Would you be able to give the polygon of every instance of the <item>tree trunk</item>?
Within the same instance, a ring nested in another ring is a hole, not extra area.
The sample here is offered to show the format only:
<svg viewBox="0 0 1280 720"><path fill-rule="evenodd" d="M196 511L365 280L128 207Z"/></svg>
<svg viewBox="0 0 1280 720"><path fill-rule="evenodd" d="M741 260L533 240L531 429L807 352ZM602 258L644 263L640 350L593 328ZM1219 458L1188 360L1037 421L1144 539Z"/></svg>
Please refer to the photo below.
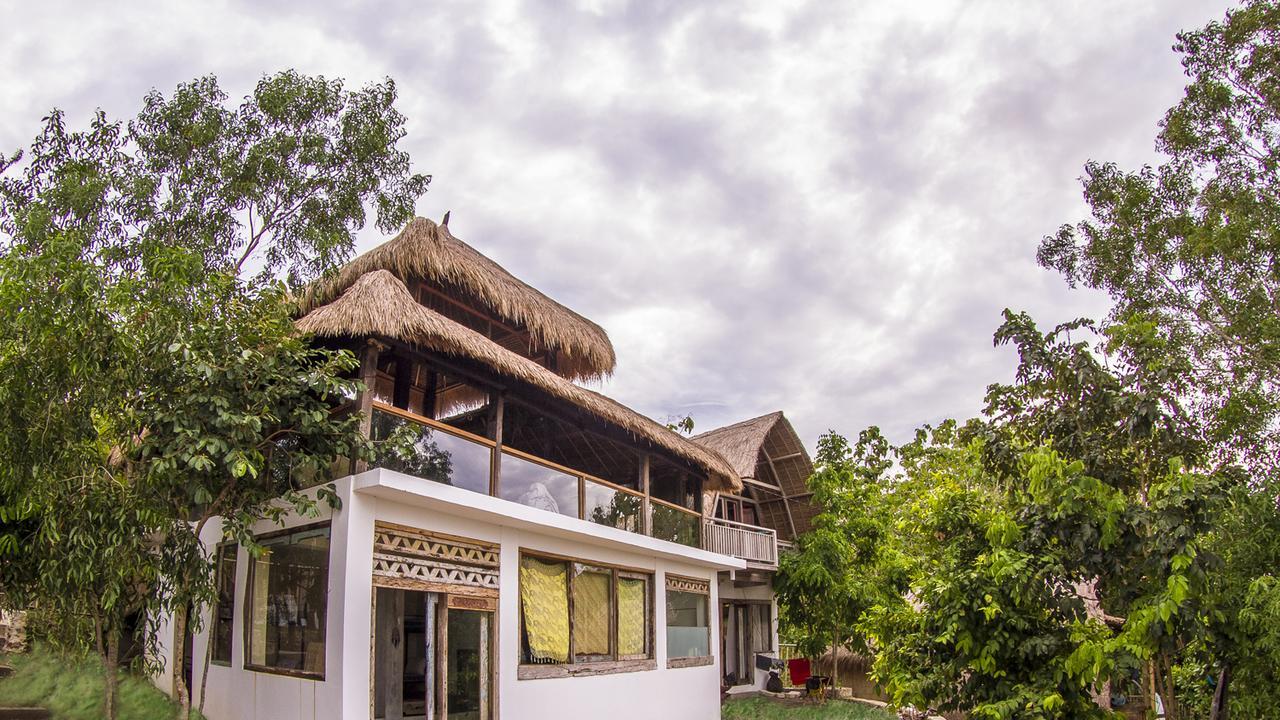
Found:
<svg viewBox="0 0 1280 720"><path fill-rule="evenodd" d="M1230 665L1224 665L1219 674L1210 713L1210 720L1227 720L1228 716L1228 685L1230 681Z"/></svg>
<svg viewBox="0 0 1280 720"><path fill-rule="evenodd" d="M211 629L206 634L206 650L202 664L202 672L200 684L200 691L198 705L198 715L203 717L207 684L208 673L214 644L212 631L213 623L211 618L207 627Z"/></svg>
<svg viewBox="0 0 1280 720"><path fill-rule="evenodd" d="M1172 674L1171 659L1167 653L1159 653L1153 666L1156 677L1161 699L1165 713L1165 717L1169 720L1182 720L1183 716L1176 695Z"/></svg>
<svg viewBox="0 0 1280 720"><path fill-rule="evenodd" d="M116 720L117 716L119 641L120 632L117 630L109 631L106 642L105 671L105 682L104 715L108 720Z"/></svg>
<svg viewBox="0 0 1280 720"><path fill-rule="evenodd" d="M190 715L190 699L184 671L186 648L186 638L188 623L188 608L185 604L175 610L174 623L174 639L172 657L172 680L173 698L177 705L176 719L181 720L188 720Z"/></svg>
<svg viewBox="0 0 1280 720"><path fill-rule="evenodd" d="M839 687L839 670L838 663L839 657L838 653L839 645L839 633L833 631L833 641L831 650L832 656L832 687L833 693L837 698L839 695L838 689Z"/></svg>

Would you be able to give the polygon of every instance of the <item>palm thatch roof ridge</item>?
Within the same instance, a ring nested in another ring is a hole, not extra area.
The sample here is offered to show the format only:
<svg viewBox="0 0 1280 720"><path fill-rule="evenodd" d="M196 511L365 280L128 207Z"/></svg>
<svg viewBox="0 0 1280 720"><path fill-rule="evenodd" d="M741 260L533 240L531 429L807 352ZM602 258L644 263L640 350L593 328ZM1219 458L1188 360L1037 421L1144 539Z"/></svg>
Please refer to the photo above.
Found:
<svg viewBox="0 0 1280 720"><path fill-rule="evenodd" d="M424 218L415 218L396 237L353 259L332 276L311 284L299 301L304 314L334 300L366 274L376 270L389 271L407 285L414 279L424 279L449 287L459 288L486 305L503 320L527 329L538 343L558 353L556 371L574 380L594 379L611 374L616 365L616 354L607 334L603 328L543 294L454 236L447 227Z"/></svg>
<svg viewBox="0 0 1280 720"><path fill-rule="evenodd" d="M776 411L758 417L745 420L693 436L692 441L716 451L727 460L740 477L755 477L759 452L768 434L780 420L784 420L783 411Z"/></svg>
<svg viewBox="0 0 1280 720"><path fill-rule="evenodd" d="M757 503L758 522L777 531L780 539L791 540L809 530L819 509L811 502L812 495L807 482L813 471L812 462L803 443L781 410L693 436L691 440L725 457L740 478L760 482L747 488L745 495ZM704 500L704 507L714 507L716 497L714 491Z"/></svg>
<svg viewBox="0 0 1280 720"><path fill-rule="evenodd" d="M440 353L470 359L483 364L502 376L523 382L562 401L569 403L691 463L707 472L711 490L740 491L741 481L727 461L714 451L690 441L677 433L605 396L581 387L526 358L502 347L482 335L451 320L417 302L402 281L389 270L377 269L361 275L334 301L315 308L297 321L299 330L322 337L344 337L381 336L406 342Z"/></svg>

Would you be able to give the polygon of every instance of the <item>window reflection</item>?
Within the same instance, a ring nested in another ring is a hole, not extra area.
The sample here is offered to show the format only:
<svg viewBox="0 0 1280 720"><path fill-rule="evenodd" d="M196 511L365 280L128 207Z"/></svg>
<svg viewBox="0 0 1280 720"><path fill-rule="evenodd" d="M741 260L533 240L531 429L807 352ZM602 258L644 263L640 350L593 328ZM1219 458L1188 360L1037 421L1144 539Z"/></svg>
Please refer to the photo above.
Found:
<svg viewBox="0 0 1280 720"><path fill-rule="evenodd" d="M578 478L508 453L503 453L500 477L500 497L527 506L578 518Z"/></svg>
<svg viewBox="0 0 1280 720"><path fill-rule="evenodd" d="M385 411L374 409L370 433L378 446L377 466L428 480L487 494L489 490L489 472L492 452L489 447Z"/></svg>

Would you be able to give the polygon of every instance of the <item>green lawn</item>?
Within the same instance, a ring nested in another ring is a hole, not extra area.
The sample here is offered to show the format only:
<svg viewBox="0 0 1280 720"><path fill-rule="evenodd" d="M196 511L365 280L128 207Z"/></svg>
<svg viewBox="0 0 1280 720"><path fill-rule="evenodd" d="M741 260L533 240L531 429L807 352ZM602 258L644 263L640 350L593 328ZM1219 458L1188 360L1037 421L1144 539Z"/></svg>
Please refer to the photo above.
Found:
<svg viewBox="0 0 1280 720"><path fill-rule="evenodd" d="M15 672L12 676L0 680L0 706L37 706L47 708L60 720L99 720L102 716L103 671L101 663L93 659L68 658L38 646L28 654L0 657L0 662L12 666ZM119 692L119 718L131 720L170 720L175 715L175 706L147 680L122 672Z"/></svg>
<svg viewBox="0 0 1280 720"><path fill-rule="evenodd" d="M884 710L860 703L832 700L819 704L808 701L783 701L770 698L755 697L741 700L731 700L722 706L722 720L896 720L897 716Z"/></svg>

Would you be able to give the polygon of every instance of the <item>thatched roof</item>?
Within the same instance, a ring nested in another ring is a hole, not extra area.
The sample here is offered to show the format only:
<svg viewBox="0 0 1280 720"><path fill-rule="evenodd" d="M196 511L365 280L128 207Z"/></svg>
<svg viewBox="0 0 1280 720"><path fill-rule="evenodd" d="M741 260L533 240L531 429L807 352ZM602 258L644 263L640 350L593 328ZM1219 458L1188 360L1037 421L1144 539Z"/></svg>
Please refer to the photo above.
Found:
<svg viewBox="0 0 1280 720"><path fill-rule="evenodd" d="M702 433L692 438L694 442L715 450L727 460L740 477L755 478L760 451L768 434L779 420L786 421L781 410Z"/></svg>
<svg viewBox="0 0 1280 720"><path fill-rule="evenodd" d="M693 436L692 441L717 453L727 460L739 477L765 483L773 488L749 486L746 494L759 503L761 524L776 530L782 539L789 540L809 530L818 509L811 504L807 481L813 470L812 462L797 433L781 410Z"/></svg>
<svg viewBox="0 0 1280 720"><path fill-rule="evenodd" d="M426 280L463 293L477 301L508 323L526 329L539 344L557 353L556 372L575 380L598 378L611 373L617 363L614 349L603 328L553 300L515 277L500 266L452 235L448 228L423 218L415 218L395 238L355 258L333 276L313 284L300 299L301 311L306 313L332 301L368 273L377 270L387 270L407 285L414 280Z"/></svg>
<svg viewBox="0 0 1280 720"><path fill-rule="evenodd" d="M380 336L410 343L425 349L482 363L500 376L523 383L551 396L579 408L703 469L708 474L708 487L714 490L735 491L742 489L739 477L722 457L609 398L581 387L516 353L418 303L401 280L389 270L375 269L359 277L334 301L314 309L296 322L300 330L322 337L351 337Z"/></svg>

